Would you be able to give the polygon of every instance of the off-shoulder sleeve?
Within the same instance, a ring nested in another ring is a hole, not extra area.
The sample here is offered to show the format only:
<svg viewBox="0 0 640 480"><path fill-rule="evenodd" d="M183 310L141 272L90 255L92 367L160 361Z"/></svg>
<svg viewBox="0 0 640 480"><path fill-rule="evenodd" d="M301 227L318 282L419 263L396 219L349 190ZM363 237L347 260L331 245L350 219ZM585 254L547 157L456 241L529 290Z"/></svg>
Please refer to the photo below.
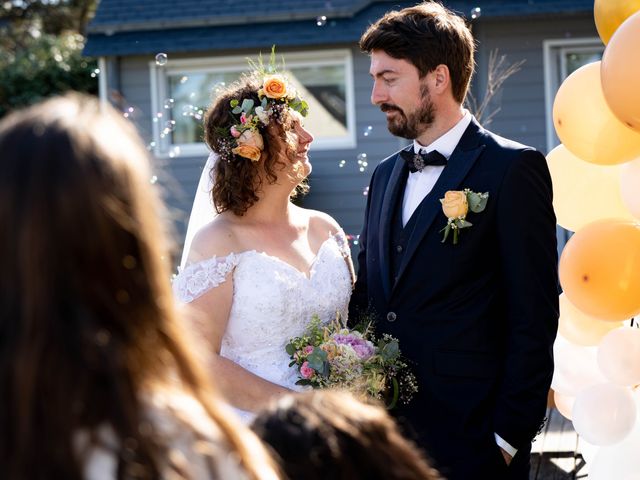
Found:
<svg viewBox="0 0 640 480"><path fill-rule="evenodd" d="M348 240L343 230L341 229L333 235L334 239L339 248L342 255L346 258L350 257L351 252Z"/></svg>
<svg viewBox="0 0 640 480"><path fill-rule="evenodd" d="M226 280L229 273L234 269L238 262L238 255L233 254L223 257L215 257L195 263L189 265L179 271L178 275L174 278L172 287L175 296L180 302L187 303L191 302L209 290L218 286Z"/></svg>

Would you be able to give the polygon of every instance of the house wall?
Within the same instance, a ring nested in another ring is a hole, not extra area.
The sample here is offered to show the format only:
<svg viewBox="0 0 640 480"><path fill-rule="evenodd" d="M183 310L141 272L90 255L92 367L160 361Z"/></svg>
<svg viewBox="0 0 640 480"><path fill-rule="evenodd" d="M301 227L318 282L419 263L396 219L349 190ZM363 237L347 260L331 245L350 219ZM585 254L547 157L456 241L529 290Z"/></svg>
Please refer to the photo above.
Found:
<svg viewBox="0 0 640 480"><path fill-rule="evenodd" d="M590 37L597 36L592 17L585 15L577 17L509 19L505 20L490 19L474 23L473 30L478 41L477 70L472 89L477 97L485 90L489 52L497 48L512 63L524 59L525 63L519 72L508 79L501 90L494 98L491 108L501 108L492 123L485 126L496 133L546 151L543 42L548 39ZM325 211L335 217L348 234L358 234L361 228L366 199L363 192L376 165L387 156L410 142L393 137L387 130L384 115L370 103L371 78L368 73L369 58L352 45L355 91L357 146L351 149L325 151L312 149L310 154L313 170L310 180L311 192L303 201L304 206ZM195 190L205 158L179 156L171 159L156 159L159 181L163 187L177 227L177 241L181 243ZM150 57L126 57L119 59L119 90L125 99L124 103L137 109L134 119L146 141L151 141L152 121L149 65ZM365 152L370 166L365 172L358 172L357 156ZM224 52L224 54L244 55L254 52ZM283 49L279 52L285 56L291 49ZM338 166L341 160L347 161L342 169ZM369 126L372 127L368 136L363 135ZM331 45L326 48L346 47L344 45ZM201 58L207 54L192 55Z"/></svg>

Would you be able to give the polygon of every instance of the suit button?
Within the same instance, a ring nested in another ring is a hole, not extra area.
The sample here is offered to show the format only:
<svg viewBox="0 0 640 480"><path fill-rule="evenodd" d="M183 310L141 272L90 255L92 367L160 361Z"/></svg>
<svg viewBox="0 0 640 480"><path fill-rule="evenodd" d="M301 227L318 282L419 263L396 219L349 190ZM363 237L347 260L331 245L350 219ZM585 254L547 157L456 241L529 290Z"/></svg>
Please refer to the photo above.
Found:
<svg viewBox="0 0 640 480"><path fill-rule="evenodd" d="M388 312L387 317L387 321L392 322L396 321L397 316L395 312Z"/></svg>
<svg viewBox="0 0 640 480"><path fill-rule="evenodd" d="M397 245L396 248L397 253L402 253L403 249L402 245Z"/></svg>

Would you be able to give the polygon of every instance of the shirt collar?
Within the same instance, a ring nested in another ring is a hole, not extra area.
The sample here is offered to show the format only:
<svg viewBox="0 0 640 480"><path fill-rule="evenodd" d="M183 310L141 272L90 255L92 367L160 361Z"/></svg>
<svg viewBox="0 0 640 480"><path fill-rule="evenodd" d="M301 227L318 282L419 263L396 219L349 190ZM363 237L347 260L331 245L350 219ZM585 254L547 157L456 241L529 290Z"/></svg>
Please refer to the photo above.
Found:
<svg viewBox="0 0 640 480"><path fill-rule="evenodd" d="M459 122L448 131L430 144L426 146L421 145L417 140L414 140L414 152L418 153L421 150L428 152L436 150L448 159L450 157L465 131L471 122L472 116L468 110L464 109L463 112L463 116Z"/></svg>

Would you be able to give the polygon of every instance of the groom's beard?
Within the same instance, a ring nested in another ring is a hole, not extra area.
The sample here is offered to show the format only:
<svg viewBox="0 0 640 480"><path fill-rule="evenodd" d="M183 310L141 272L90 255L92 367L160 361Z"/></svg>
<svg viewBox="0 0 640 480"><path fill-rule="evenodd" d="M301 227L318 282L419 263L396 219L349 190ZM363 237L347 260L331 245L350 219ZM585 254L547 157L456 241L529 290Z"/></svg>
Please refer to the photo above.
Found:
<svg viewBox="0 0 640 480"><path fill-rule="evenodd" d="M421 86L421 103L415 111L407 115L404 111L397 106L385 103L381 104L380 108L383 112L392 111L399 112L394 118L388 118L388 129L393 135L412 140L417 138L426 129L433 124L435 116L435 107L430 97L427 85Z"/></svg>

